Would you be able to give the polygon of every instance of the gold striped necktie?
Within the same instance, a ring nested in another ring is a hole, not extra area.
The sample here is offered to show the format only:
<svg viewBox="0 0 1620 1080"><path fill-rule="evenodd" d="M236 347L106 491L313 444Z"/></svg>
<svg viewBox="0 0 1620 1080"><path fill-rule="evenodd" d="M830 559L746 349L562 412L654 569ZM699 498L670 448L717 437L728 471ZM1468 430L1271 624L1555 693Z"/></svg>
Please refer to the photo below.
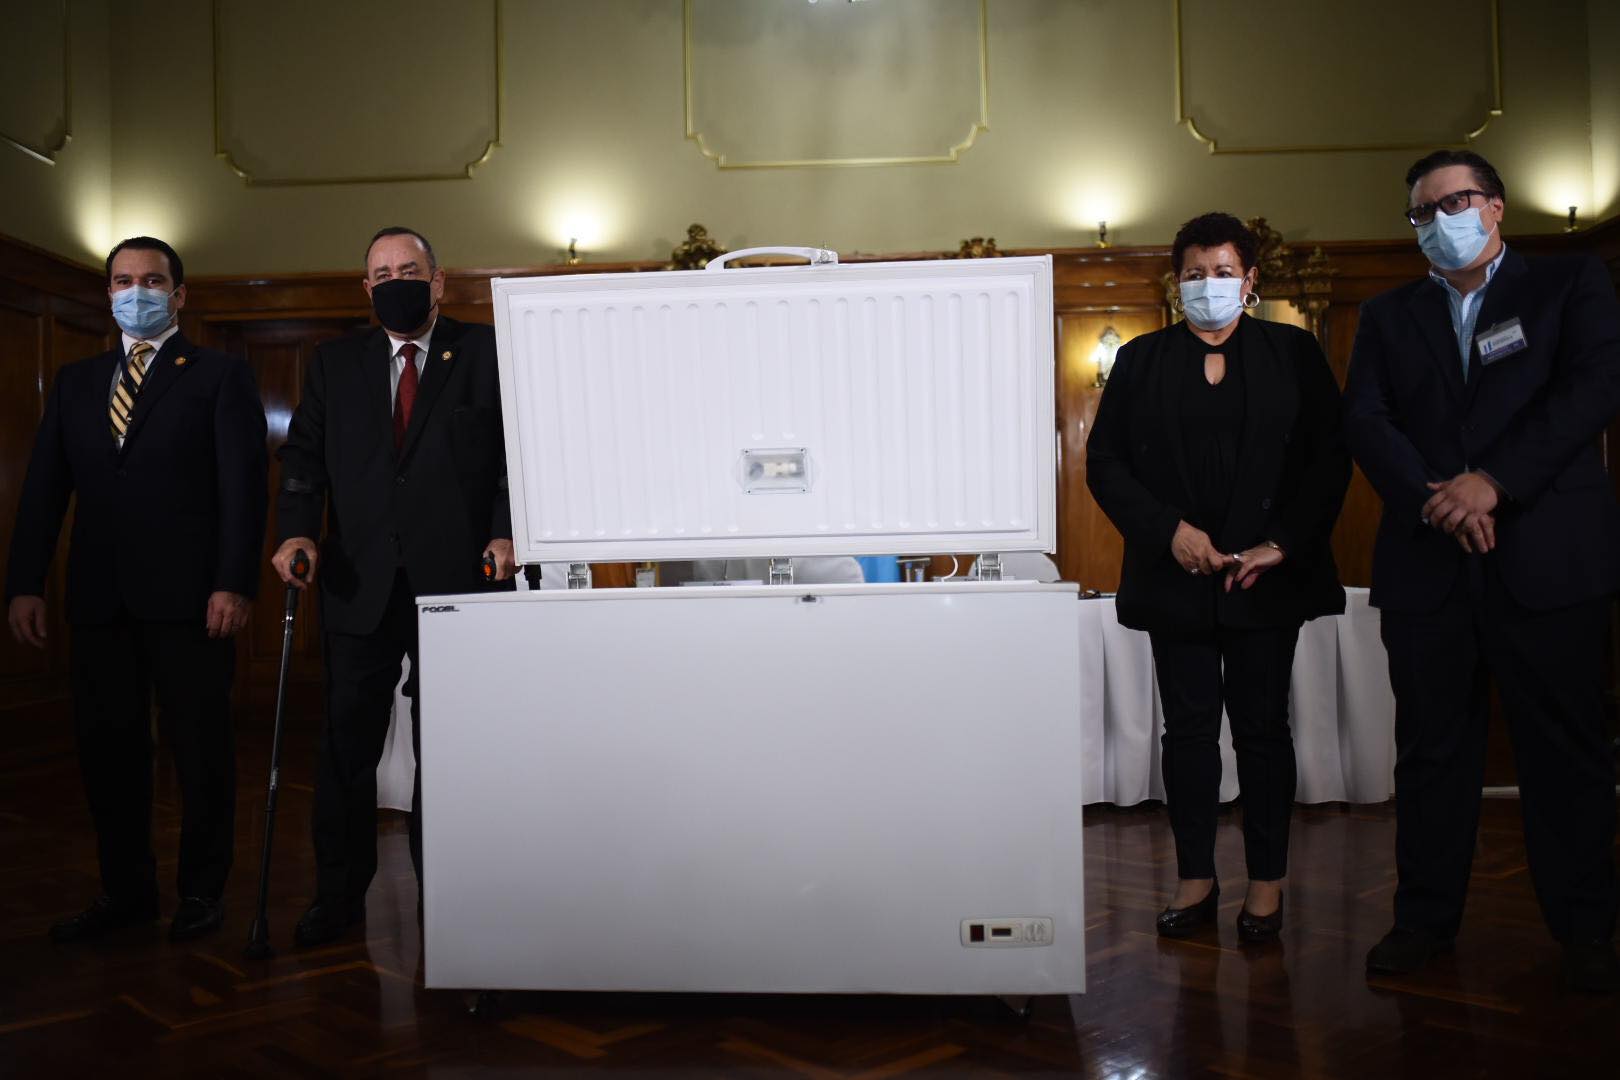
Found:
<svg viewBox="0 0 1620 1080"><path fill-rule="evenodd" d="M148 360L155 348L148 342L138 341L131 349L109 406L109 416L113 434L121 441L126 435L134 412L135 402L146 376Z"/></svg>

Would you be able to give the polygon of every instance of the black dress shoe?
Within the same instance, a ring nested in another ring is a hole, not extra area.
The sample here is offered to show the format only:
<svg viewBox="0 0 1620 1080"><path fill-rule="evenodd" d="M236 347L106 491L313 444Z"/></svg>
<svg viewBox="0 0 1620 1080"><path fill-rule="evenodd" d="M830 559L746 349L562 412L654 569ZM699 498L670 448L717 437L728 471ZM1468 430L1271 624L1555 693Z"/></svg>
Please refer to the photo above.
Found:
<svg viewBox="0 0 1620 1080"><path fill-rule="evenodd" d="M1283 898L1279 896L1277 909L1269 915L1259 916L1251 914L1246 907L1240 909L1237 919L1238 938L1241 942L1254 944L1270 942L1278 939L1283 925Z"/></svg>
<svg viewBox="0 0 1620 1080"><path fill-rule="evenodd" d="M340 938L352 926L365 920L365 906L362 900L348 903L316 901L302 916L296 926L294 936L295 944L304 947L318 946Z"/></svg>
<svg viewBox="0 0 1620 1080"><path fill-rule="evenodd" d="M223 905L221 900L195 897L187 897L182 899L172 921L169 936L171 941L183 941L193 939L220 928L223 922Z"/></svg>
<svg viewBox="0 0 1620 1080"><path fill-rule="evenodd" d="M1436 955L1450 950L1454 943L1453 939L1425 931L1395 926L1366 955L1366 969L1369 974L1394 975L1406 975L1417 971Z"/></svg>
<svg viewBox="0 0 1620 1080"><path fill-rule="evenodd" d="M104 894L96 898L83 912L58 922L49 929L52 942L65 943L96 939L112 931L139 924L154 922L158 917L158 904L156 898L137 903L121 903Z"/></svg>
<svg viewBox="0 0 1620 1080"><path fill-rule="evenodd" d="M1167 908L1157 917L1156 926L1159 936L1184 939L1215 923L1217 915L1219 892L1218 882L1212 882L1210 890L1204 899L1195 904L1181 908Z"/></svg>
<svg viewBox="0 0 1620 1080"><path fill-rule="evenodd" d="M1612 942L1606 939L1587 942L1567 943L1563 946L1566 979L1570 988L1577 991L1596 994L1620 994L1620 960L1617 956Z"/></svg>

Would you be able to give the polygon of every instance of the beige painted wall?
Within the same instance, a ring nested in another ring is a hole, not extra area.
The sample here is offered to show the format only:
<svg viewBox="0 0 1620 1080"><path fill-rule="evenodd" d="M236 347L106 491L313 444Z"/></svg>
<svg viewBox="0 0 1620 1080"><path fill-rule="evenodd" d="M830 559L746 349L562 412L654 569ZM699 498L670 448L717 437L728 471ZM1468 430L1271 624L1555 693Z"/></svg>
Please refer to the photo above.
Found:
<svg viewBox="0 0 1620 1080"><path fill-rule="evenodd" d="M704 221L727 247L777 242L825 244L847 252L953 248L966 235L994 235L1003 247L1085 245L1104 216L1119 243L1166 242L1184 218L1212 207L1268 216L1291 240L1406 236L1400 178L1414 151L1212 155L1177 122L1172 0L988 0L989 127L951 164L721 171L684 136L681 0L504 0L504 141L469 180L301 187L248 187L215 154L210 0L121 3L75 0L75 140L54 169L0 148L0 232L94 263L115 237L150 230L180 245L192 273L283 272L357 267L364 241L378 225L405 222L430 234L447 265L495 267L549 262L573 234L591 259L664 258L690 221ZM1474 145L1497 164L1509 184L1513 232L1556 231L1569 201L1585 205L1618 174L1617 48L1599 54L1599 36L1616 32L1612 0L1501 0L1504 108ZM478 89L491 77L489 49L469 35L431 24L464 6L428 4L415 49L384 56L361 40L322 46L321 55L353 58L306 73L289 57L281 81L242 81L246 64L223 69L232 119L246 125L282 111L307 125L311 156L363 172L413 140L412 116L389 111L388 79L445 87L443 117L466 119L465 144L476 143ZM1379 33L1328 40L1290 23L1288 41L1271 47L1198 9L1185 49L1198 81L1227 117L1251 116L1257 133L1295 113L1302 93L1323 101L1322 135L1374 125L1346 77L1411 85L1410 110L1455 113L1455 95L1427 95L1409 51L1378 49ZM1337 57L1331 86L1279 85L1268 79L1267 47ZM818 109L817 87L784 56L780 98L737 100L737 108ZM160 84L107 83L109 43L139 55L165 58ZM456 131L419 139L428 172L455 155ZM252 0L222 0L224 17L275 10L308 20L308 5L238 7ZM327 134L356 128L356 117L373 120L357 146ZM1488 20L1489 0L1461 0L1467 17ZM252 131L229 131L229 141L251 143ZM1591 46L1570 27L1591 27Z"/></svg>
<svg viewBox="0 0 1620 1080"><path fill-rule="evenodd" d="M34 41L12 40L7 48L42 51L54 57L60 53L59 35L65 10L71 44L71 99L67 117L70 142L55 155L55 164L45 164L7 145L0 144L0 232L74 259L100 263L112 231L111 86L107 0L58 0L59 7L42 0L32 17L28 22ZM61 102L41 100L46 96L56 98L54 85L48 93L33 85L21 84L27 77L21 70L0 65L0 95L35 99L36 108L20 110L42 116L41 108L56 111ZM26 141L36 141L39 132L9 133ZM4 11L0 10L0 34L11 28Z"/></svg>
<svg viewBox="0 0 1620 1080"><path fill-rule="evenodd" d="M1593 0L1589 5L1589 51L1591 75L1592 218L1586 220L1602 220L1620 213L1620 3L1613 0Z"/></svg>

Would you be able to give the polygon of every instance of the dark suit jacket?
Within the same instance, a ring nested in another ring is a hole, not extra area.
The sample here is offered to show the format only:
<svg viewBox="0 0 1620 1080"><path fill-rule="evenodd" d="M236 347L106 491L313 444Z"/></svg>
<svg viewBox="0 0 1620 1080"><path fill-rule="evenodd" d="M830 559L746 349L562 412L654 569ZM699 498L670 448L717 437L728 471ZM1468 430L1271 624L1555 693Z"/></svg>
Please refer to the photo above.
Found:
<svg viewBox="0 0 1620 1080"><path fill-rule="evenodd" d="M1432 493L1424 485L1478 467L1497 480L1510 496L1497 510L1495 563L1512 598L1532 609L1554 609L1615 592L1620 586L1620 516L1596 441L1620 407L1620 301L1599 260L1587 256L1528 260L1509 248L1488 287L1476 325L1476 336L1513 317L1519 317L1529 348L1483 366L1474 345L1466 384L1444 289L1427 277L1373 298L1362 309L1345 393L1346 429L1353 454L1385 503L1374 552L1372 603L1388 610L1425 613L1439 608L1451 589L1464 554L1455 540L1421 523L1421 507Z"/></svg>
<svg viewBox="0 0 1620 1080"><path fill-rule="evenodd" d="M176 332L152 359L122 450L111 432L107 405L122 352L114 350L66 365L53 381L24 482L9 559L5 595L44 595L48 571L70 498L76 496L67 581L67 618L74 624L107 623L125 614L144 621L203 621L209 594L222 590L254 597L259 579L267 502L266 420L251 372L243 360L196 346Z"/></svg>
<svg viewBox="0 0 1620 1080"><path fill-rule="evenodd" d="M1117 607L1119 619L1127 627L1177 635L1199 635L1219 624L1243 627L1286 626L1345 609L1328 541L1348 483L1350 466L1340 430L1338 388L1317 341L1309 332L1288 325L1250 318L1243 328L1245 414L1233 493L1226 521L1210 538L1220 552L1237 552L1271 539L1287 552L1284 562L1263 574L1249 590L1219 591L1212 605L1210 579L1189 574L1173 557L1169 546L1180 521L1191 518L1192 501L1183 446L1173 337L1187 331L1175 325L1134 339L1120 348L1087 443L1087 481L1095 499L1126 540Z"/></svg>
<svg viewBox="0 0 1620 1080"><path fill-rule="evenodd" d="M381 621L397 570L403 566L417 595L481 591L481 554L490 540L512 537L494 333L490 326L465 324L441 315L436 322L402 451L397 454L393 442L389 337L376 328L317 348L280 457L283 481L278 499L278 542L296 536L320 538L323 510L328 524L318 569L326 629L345 634L370 634Z"/></svg>

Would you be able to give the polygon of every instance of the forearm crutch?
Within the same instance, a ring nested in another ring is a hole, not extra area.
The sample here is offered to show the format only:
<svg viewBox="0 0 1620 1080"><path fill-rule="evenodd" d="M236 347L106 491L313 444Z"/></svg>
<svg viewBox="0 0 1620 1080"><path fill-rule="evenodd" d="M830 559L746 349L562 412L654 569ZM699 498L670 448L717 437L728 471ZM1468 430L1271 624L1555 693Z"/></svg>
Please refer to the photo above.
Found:
<svg viewBox="0 0 1620 1080"><path fill-rule="evenodd" d="M281 656L276 701L266 808L266 815L256 912L245 953L250 960L267 958L273 951L269 943L267 916L268 889L279 780L279 758L283 732L286 692L291 656L295 614L301 589L290 582L286 589ZM307 555L301 547L294 554L291 567L294 577L301 582L306 579L311 566Z"/></svg>

